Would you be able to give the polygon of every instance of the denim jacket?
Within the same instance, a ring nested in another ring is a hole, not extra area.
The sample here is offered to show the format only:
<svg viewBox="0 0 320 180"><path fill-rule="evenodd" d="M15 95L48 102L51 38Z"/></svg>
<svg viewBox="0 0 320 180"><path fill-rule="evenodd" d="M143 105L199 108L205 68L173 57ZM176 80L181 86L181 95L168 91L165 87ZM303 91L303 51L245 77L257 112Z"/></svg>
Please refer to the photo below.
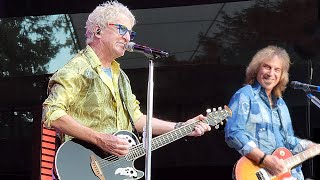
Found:
<svg viewBox="0 0 320 180"><path fill-rule="evenodd" d="M263 87L258 82L253 85L247 85L240 89L235 93L230 101L229 106L233 113L232 117L228 118L228 121L225 127L225 141L230 147L236 149L240 154L244 156L253 150L253 148L257 147L265 153L270 154L279 147L277 147L276 139L281 139L283 143L282 144L294 154L296 154L306 149L307 146L310 141L301 139L294 136L294 133L290 116L289 111L286 104L282 98L277 98L275 102L281 126L280 131L278 135L273 132L272 117L272 109L268 103L266 103L267 96ZM292 175L300 180L302 180L303 176L301 170L301 165L297 168L292 170Z"/></svg>

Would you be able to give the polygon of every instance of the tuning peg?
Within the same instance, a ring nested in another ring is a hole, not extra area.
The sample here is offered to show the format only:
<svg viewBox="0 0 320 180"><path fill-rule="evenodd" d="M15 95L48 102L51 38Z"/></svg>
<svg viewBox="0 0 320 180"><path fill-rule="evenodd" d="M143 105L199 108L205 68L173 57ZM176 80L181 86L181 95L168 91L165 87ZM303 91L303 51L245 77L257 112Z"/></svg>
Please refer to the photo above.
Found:
<svg viewBox="0 0 320 180"><path fill-rule="evenodd" d="M221 111L222 109L222 107L218 107L218 110Z"/></svg>
<svg viewBox="0 0 320 180"><path fill-rule="evenodd" d="M221 121L220 124L223 125L224 123L225 122Z"/></svg>
<svg viewBox="0 0 320 180"><path fill-rule="evenodd" d="M207 109L206 111L207 115L210 113L211 113L211 109Z"/></svg>
<svg viewBox="0 0 320 180"><path fill-rule="evenodd" d="M218 129L219 128L219 124L218 123L215 127L215 129Z"/></svg>
<svg viewBox="0 0 320 180"><path fill-rule="evenodd" d="M216 111L216 107L215 109L214 107L212 111L215 112Z"/></svg>

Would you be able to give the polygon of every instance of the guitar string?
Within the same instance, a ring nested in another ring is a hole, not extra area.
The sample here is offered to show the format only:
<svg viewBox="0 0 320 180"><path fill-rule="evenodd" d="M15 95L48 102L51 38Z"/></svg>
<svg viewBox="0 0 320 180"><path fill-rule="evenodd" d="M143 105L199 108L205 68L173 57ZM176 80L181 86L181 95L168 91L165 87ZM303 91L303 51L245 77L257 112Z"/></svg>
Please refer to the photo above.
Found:
<svg viewBox="0 0 320 180"><path fill-rule="evenodd" d="M106 158L100 159L102 160L97 161L98 163L104 165L102 166L107 165L108 165L116 163L121 160L125 158L127 158L131 155L139 153L138 151L141 151L141 144L138 144L134 146L129 149L129 153L125 156L124 157L120 157L113 155L110 156ZM105 161L107 161L114 161L109 163ZM144 153L143 151L142 154Z"/></svg>
<svg viewBox="0 0 320 180"><path fill-rule="evenodd" d="M98 162L102 168L103 167L113 164L111 165L116 165L120 164L120 160L122 160L126 158L126 157L130 157L126 160L134 159L140 156L143 156L145 153L144 149L141 148L142 144L139 144L135 146L131 149L130 148L130 153L128 154L124 157L120 157L120 158L116 156L112 155L112 157L110 157L103 159ZM106 159L113 160L114 160L116 161L109 162L105 161ZM131 159L130 156L133 156ZM136 154L136 156L133 155ZM114 159L118 159L116 160Z"/></svg>
<svg viewBox="0 0 320 180"><path fill-rule="evenodd" d="M139 145L133 146L130 150L129 148L129 152L126 156L122 157L119 157L114 155L110 155L110 156L97 161L98 164L102 167L103 167L114 164L115 165L116 165L120 164L120 160L128 158L129 160L131 159L135 159L140 156L142 156L146 153L142 150L141 149L142 144L137 144ZM173 134L180 130L183 129L185 129L192 125L194 125L200 121L196 121L187 125L170 132L169 132L173 138L182 138L178 135L180 134ZM212 113L209 113L207 120L209 117L213 117ZM162 136L161 135L157 137L155 138L161 139ZM137 155L135 158L134 154L138 154ZM130 158L131 154L134 157ZM139 154L139 150L140 152L142 154ZM215 112L217 112L216 110ZM217 115L216 113L215 115ZM184 137L183 135L182 137ZM160 145L159 147L161 147ZM152 145L153 147L153 144ZM163 144L162 145L163 147Z"/></svg>
<svg viewBox="0 0 320 180"><path fill-rule="evenodd" d="M144 152L140 152L142 154L139 154L139 152L134 152L137 150L137 149L141 151L141 144L140 144L133 147L128 151L132 153L130 153L123 157L118 157L114 155L112 155L106 158L102 159L96 162L102 166L102 167L107 166L113 164L117 165L119 161L130 156L131 155L138 154L138 156L142 156L146 153ZM171 134L171 136L175 137L177 135L173 133L175 133L178 131L172 131ZM200 121L196 121L194 122L187 125L191 125L199 122ZM134 157L131 159L135 159ZM212 115L212 113L209 114ZM107 162L110 161L112 162Z"/></svg>
<svg viewBox="0 0 320 180"><path fill-rule="evenodd" d="M130 159L135 159L135 157L137 157L141 156L145 154L145 151L142 150L145 150L140 147L143 145L139 144L130 149L130 153L128 154L127 155L127 156L120 158L117 160L113 162L109 162L111 163L104 161L107 160L113 160L118 158L117 156L109 157L111 158L106 158L99 162L98 163L102 166L104 166L112 164L117 164L118 160L120 161L121 160L125 158L128 158L130 161ZM178 136L172 133L174 138L175 136L179 137L179 134ZM154 142L152 145L153 146L155 146ZM130 156L132 156L134 157L130 158ZM133 155L137 155L135 156Z"/></svg>
<svg viewBox="0 0 320 180"><path fill-rule="evenodd" d="M135 157L143 156L145 153L142 148L141 149L142 144L137 144L139 145L133 146L130 150L129 148L129 152L126 156L122 157L118 157L114 155L110 155L109 157L101 159L96 162L102 167L104 167L112 164L114 165L118 165L120 160L127 158L130 160L130 159L135 159ZM179 134L173 134L176 132L182 129L177 129L176 131L172 131L170 132L174 139L175 136L179 137ZM199 121L196 121L193 123L188 124L188 126L189 126L198 122ZM157 139L161 139L162 138L156 137ZM156 144L152 144L153 147ZM130 156L134 156L131 158L130 157ZM137 154L136 155L136 156L133 155ZM155 142L154 140L153 142ZM186 126L185 127L186 129Z"/></svg>
<svg viewBox="0 0 320 180"><path fill-rule="evenodd" d="M97 163L103 167L106 166L117 163L119 161L127 157L127 155L123 157L119 157L114 155L111 155L107 157L97 161ZM140 144L139 144L135 146L132 147L134 148L129 149L129 153L131 151L134 151L134 149L137 149Z"/></svg>

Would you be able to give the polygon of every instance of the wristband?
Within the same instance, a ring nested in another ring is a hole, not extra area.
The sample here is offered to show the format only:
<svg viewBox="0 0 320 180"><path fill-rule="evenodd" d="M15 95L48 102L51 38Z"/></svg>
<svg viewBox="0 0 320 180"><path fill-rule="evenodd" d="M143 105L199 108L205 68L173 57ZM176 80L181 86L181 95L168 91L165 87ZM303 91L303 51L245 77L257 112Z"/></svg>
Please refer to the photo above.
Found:
<svg viewBox="0 0 320 180"><path fill-rule="evenodd" d="M175 124L174 129L175 129L179 128L185 124L183 122L179 122Z"/></svg>
<svg viewBox="0 0 320 180"><path fill-rule="evenodd" d="M263 157L260 159L259 164L260 166L262 164L264 160L267 155L268 154L264 153Z"/></svg>

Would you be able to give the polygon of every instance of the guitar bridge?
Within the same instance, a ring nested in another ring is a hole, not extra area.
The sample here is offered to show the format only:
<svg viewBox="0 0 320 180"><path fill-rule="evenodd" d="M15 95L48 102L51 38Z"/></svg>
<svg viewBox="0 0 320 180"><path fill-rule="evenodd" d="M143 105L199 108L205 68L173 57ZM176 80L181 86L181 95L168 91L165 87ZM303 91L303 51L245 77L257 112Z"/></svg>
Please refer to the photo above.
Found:
<svg viewBox="0 0 320 180"><path fill-rule="evenodd" d="M256 171L256 175L258 179L259 180L263 180L263 177L261 172L259 170L257 173Z"/></svg>
<svg viewBox="0 0 320 180"><path fill-rule="evenodd" d="M101 180L105 180L105 178L99 165L94 155L92 155L90 156L91 162L91 164L90 162L92 170L97 177Z"/></svg>

